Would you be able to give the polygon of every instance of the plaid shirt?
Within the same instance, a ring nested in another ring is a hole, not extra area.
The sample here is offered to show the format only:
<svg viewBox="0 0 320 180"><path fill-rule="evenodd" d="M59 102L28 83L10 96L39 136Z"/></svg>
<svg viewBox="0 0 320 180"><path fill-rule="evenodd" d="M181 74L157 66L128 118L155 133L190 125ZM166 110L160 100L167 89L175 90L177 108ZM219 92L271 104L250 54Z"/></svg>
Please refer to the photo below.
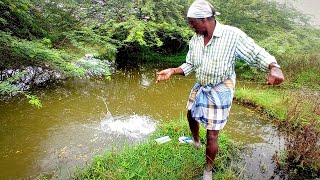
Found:
<svg viewBox="0 0 320 180"><path fill-rule="evenodd" d="M189 44L189 50L186 58L186 62L180 66L186 76L190 74L192 71L196 71L196 78L198 83L202 85L209 85L214 86L222 82L227 79L232 79L235 83L235 75L234 68L236 59L239 58L256 67L266 71L270 63L276 62L275 58L258 45L240 29L234 27L223 25L216 21L216 26L211 39L205 47L204 44L204 39L202 35L194 35Z"/></svg>

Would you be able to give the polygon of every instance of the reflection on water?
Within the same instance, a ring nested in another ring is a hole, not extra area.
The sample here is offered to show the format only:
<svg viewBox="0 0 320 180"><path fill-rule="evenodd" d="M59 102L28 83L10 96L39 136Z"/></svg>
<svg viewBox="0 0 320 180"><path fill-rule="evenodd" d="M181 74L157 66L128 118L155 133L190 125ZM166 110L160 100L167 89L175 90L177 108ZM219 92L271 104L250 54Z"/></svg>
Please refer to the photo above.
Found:
<svg viewBox="0 0 320 180"><path fill-rule="evenodd" d="M185 112L186 101L190 90L194 82L194 76L187 77L179 76L172 77L170 81L155 84L155 72L161 69L144 67L135 71L119 71L113 76L111 81L98 79L69 80L63 83L35 92L41 99L44 107L40 109L33 108L23 99L16 98L9 102L0 103L1 124L0 133L0 179L36 178L46 174L54 179L67 179L74 171L74 166L83 166L89 163L93 156L97 154L102 154L105 150L114 148L119 149L125 145L143 142L155 129L157 124L180 116L181 112ZM279 149L279 144L274 140L279 136L274 128L268 124L267 120L251 109L234 103L228 123L224 131L237 141L243 144L249 144L255 148L252 154L265 152L265 158L259 157L265 164L269 164L274 149ZM255 163L257 159L252 158L252 164L247 167L257 167ZM267 169L267 177L274 172Z"/></svg>
<svg viewBox="0 0 320 180"><path fill-rule="evenodd" d="M284 146L284 139L282 135L272 126L270 120L266 117L262 116L256 111L251 108L234 104L232 108L230 116L228 122L225 129L227 134L231 136L234 141L240 144L246 144L247 147L245 152L242 156L244 159L246 164L245 168L244 173L252 179L260 180L261 179L270 179L279 178L278 174L274 174L275 164L273 164L272 156L274 155L276 151L281 151Z"/></svg>

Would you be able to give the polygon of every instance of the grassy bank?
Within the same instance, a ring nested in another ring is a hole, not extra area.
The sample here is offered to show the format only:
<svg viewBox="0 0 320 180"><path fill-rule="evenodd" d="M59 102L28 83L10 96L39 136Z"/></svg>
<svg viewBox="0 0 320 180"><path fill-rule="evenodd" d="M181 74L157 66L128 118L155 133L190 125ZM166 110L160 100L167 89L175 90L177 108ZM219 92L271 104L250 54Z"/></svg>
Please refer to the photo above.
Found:
<svg viewBox="0 0 320 180"><path fill-rule="evenodd" d="M205 147L203 147L199 150L197 150L191 145L178 143L178 138L183 135L191 137L190 131L188 127L187 120L182 117L181 118L173 120L170 123L162 124L158 129L146 143L140 144L133 147L126 147L120 150L116 149L107 152L102 156L96 157L92 164L87 168L79 170L74 177L76 179L198 179L203 173L205 158ZM220 149L214 168L214 177L218 179L234 179L241 176L241 168L238 167L232 164L235 155L237 157L237 150L233 144L223 132L219 138ZM162 144L157 144L155 139L163 136L170 136L172 141ZM205 136L205 131L202 127L200 133L203 139ZM204 143L204 139L200 140Z"/></svg>
<svg viewBox="0 0 320 180"><path fill-rule="evenodd" d="M241 84L241 82L236 86L241 86L236 88L235 95L234 95L236 100L249 105L256 107L263 112L267 114L280 120L282 120L286 119L287 115L287 103L288 99L287 94L287 90L278 90L280 89L269 86L271 87L256 87L254 88L249 85Z"/></svg>
<svg viewBox="0 0 320 180"><path fill-rule="evenodd" d="M319 107L320 103L319 91L315 90L303 89L287 89L286 87L259 85L255 83L238 82L237 87L235 93L235 99L241 102L255 107L259 110L266 114L290 125L294 127L302 127L314 121L320 124L320 111ZM320 132L320 126L316 125L317 128Z"/></svg>

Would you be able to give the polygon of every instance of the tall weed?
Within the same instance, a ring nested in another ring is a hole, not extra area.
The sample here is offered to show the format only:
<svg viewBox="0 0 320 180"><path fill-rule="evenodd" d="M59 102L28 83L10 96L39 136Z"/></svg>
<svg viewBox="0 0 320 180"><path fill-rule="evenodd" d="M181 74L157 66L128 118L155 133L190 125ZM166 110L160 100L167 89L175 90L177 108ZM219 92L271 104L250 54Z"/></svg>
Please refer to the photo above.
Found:
<svg viewBox="0 0 320 180"><path fill-rule="evenodd" d="M289 104L288 115L286 121L281 121L280 127L284 127L286 134L285 150L280 154L276 154L274 158L278 165L278 171L281 173L288 173L291 177L299 176L302 174L305 176L302 178L320 178L320 100L319 96L315 96L313 93L309 94L305 92L295 92L294 97Z"/></svg>
<svg viewBox="0 0 320 180"><path fill-rule="evenodd" d="M279 58L280 63L284 72L286 80L286 84L290 87L297 88L308 87L313 89L320 90L320 70L319 72L320 66L320 54L294 54L296 55L291 55L281 56L281 58Z"/></svg>

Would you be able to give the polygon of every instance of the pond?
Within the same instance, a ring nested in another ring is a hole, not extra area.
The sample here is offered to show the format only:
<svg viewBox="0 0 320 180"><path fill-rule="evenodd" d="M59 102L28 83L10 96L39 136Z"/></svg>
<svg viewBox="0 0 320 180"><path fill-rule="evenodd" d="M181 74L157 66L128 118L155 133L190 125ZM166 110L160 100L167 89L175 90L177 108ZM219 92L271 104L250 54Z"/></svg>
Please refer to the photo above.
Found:
<svg viewBox="0 0 320 180"><path fill-rule="evenodd" d="M90 163L94 155L102 154L106 150L114 148L120 148L124 145L144 142L151 133L155 131L158 124L179 117L185 113L185 106L188 94L195 81L195 76L173 76L170 81L155 84L155 73L163 68L142 66L136 69L126 70L117 70L111 80L101 79L71 79L36 90L35 94L41 99L43 105L41 109L34 108L23 98L16 97L9 101L0 102L0 121L1 125L0 132L0 179L35 179L45 175L54 179L66 179L70 178L76 166L82 167ZM271 125L270 120L250 108L234 103L231 112L228 124L224 130L235 142L246 145L253 150L243 155L247 162L245 174L252 174L253 179L268 179L273 176L274 166L271 159L272 155L283 148L283 139L275 127ZM242 85L239 81L237 86Z"/></svg>

